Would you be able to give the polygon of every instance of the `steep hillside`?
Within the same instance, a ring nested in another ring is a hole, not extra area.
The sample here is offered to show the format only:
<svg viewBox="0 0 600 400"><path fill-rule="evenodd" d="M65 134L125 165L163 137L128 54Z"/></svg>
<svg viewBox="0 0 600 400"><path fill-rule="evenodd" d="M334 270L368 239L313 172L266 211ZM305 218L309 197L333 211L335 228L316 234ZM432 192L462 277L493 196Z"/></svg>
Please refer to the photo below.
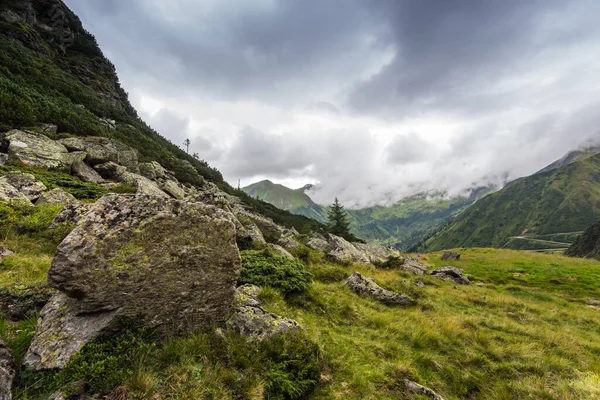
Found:
<svg viewBox="0 0 600 400"><path fill-rule="evenodd" d="M573 162L513 182L500 191L489 195L479 201L458 216L447 226L424 243L420 249L429 251L457 247L499 247L545 249L551 248L562 249L567 248L577 235L600 218L600 154L592 153Z"/></svg>
<svg viewBox="0 0 600 400"><path fill-rule="evenodd" d="M492 188L486 187L474 191L470 197L460 197L449 199L441 195L430 195L422 194L408 197L390 206L378 206L360 209L347 209L351 224L351 230L356 236L369 241L374 241L403 250L407 250L413 247L435 232L454 215L469 206L478 198L490 192ZM327 206L316 204L305 192L305 188L293 189L265 180L248 186L242 189L252 197L263 200L275 206L299 215L303 215L325 223L327 219Z"/></svg>
<svg viewBox="0 0 600 400"><path fill-rule="evenodd" d="M593 258L600 260L600 221L595 223L583 232L565 252L565 255L572 257Z"/></svg>
<svg viewBox="0 0 600 400"><path fill-rule="evenodd" d="M71 136L102 136L118 140L136 149L140 155L140 161L156 161L174 173L178 180L187 184L199 184L204 179L214 182L222 189L241 198L246 204L282 224L304 231L320 225L314 221L290 214L266 203L249 198L244 192L236 191L223 181L222 174L203 161L196 159L160 135L140 119L120 84L113 64L105 58L98 46L93 35L84 29L78 17L60 0L9 0L0 2L0 148L2 144L2 133L14 128L32 128L42 132L46 123L57 124L57 133L45 133L53 139Z"/></svg>

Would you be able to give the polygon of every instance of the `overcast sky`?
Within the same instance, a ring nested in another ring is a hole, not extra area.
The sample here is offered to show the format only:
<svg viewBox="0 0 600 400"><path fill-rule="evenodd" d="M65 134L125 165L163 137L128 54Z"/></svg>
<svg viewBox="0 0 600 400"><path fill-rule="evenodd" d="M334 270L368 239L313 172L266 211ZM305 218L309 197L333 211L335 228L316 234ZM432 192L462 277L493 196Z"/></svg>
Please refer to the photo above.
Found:
<svg viewBox="0 0 600 400"><path fill-rule="evenodd" d="M318 182L313 198L326 204L336 195L349 207L387 203L422 190L447 190L453 194L485 183L498 183L535 172L571 150L600 136L600 0L106 0L66 0L114 63L134 106L149 124L174 143L181 145L185 137L191 140L191 150L219 169L230 183L246 185L265 178L293 187Z"/></svg>

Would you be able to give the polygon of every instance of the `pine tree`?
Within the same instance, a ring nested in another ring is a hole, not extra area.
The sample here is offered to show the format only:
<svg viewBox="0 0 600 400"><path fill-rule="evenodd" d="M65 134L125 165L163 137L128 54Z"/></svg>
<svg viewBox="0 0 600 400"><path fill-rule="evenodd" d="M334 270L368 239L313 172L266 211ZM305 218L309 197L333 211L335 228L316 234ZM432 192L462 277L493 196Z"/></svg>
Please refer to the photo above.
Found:
<svg viewBox="0 0 600 400"><path fill-rule="evenodd" d="M336 196L334 203L329 207L328 214L328 229L330 233L339 236L346 238L354 236L350 232L349 227L349 223L348 216L343 207L340 203Z"/></svg>
<svg viewBox="0 0 600 400"><path fill-rule="evenodd" d="M186 151L189 155L189 147L191 143L190 139L188 138L187 137L184 141L184 145L186 146Z"/></svg>

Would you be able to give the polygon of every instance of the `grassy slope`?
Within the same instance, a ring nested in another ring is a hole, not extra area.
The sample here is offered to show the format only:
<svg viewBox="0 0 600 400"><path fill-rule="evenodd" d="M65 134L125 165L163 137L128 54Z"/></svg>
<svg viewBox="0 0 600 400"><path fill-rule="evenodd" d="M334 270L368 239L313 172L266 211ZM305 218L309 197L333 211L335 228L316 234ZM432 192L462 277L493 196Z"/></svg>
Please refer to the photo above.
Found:
<svg viewBox="0 0 600 400"><path fill-rule="evenodd" d="M317 389L310 397L316 399L406 399L401 383L406 376L429 386L448 399L497 399L520 398L543 399L590 399L600 397L600 311L585 307L584 299L599 298L600 263L594 260L572 259L561 256L492 249L461 249L461 261L443 263L437 254L428 254L427 261L436 266L452 264L462 268L485 286L460 286L448 282L410 276L398 271L380 270L363 265L337 266L329 264L313 254L310 268L317 279L306 293L285 298L278 290L266 288L261 295L264 306L270 311L288 316L301 322L310 338L319 344L326 366ZM232 368L233 359L249 349L235 337L227 336L222 343L211 334L200 332L187 338L175 339L163 346L142 346L126 362L134 365L134 373L123 378L124 392L135 398L235 398L232 388L250 384L243 398L261 399L265 384L258 380L250 380L252 367L240 361ZM358 297L343 286L342 279L356 270L373 277L382 286L409 294L419 302L415 308L391 307ZM0 284L14 286L45 280L49 256L30 263L33 254L45 252L32 246L7 259L0 268ZM35 325L35 318L14 325L0 319L0 333L10 337L11 347L23 353ZM23 398L36 398L32 388L19 387L16 392ZM411 284L418 279L428 285L421 289Z"/></svg>
<svg viewBox="0 0 600 400"><path fill-rule="evenodd" d="M529 234L545 235L580 231L586 228L600 218L600 155L594 155L550 172L536 174L513 183L503 189L480 200L458 216L445 228L424 243L422 250L433 251L453 247L489 246L502 247L514 236Z"/></svg>

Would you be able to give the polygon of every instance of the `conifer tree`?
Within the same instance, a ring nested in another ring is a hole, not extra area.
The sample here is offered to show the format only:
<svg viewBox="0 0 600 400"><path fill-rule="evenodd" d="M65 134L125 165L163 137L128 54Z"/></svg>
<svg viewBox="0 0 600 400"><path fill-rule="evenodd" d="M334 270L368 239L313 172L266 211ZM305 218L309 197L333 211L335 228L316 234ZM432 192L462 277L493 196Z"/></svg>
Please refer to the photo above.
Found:
<svg viewBox="0 0 600 400"><path fill-rule="evenodd" d="M329 207L328 214L328 229L330 233L338 236L345 237L352 237L354 236L350 233L348 216L344 209L343 204L342 206L336 196L334 203Z"/></svg>

